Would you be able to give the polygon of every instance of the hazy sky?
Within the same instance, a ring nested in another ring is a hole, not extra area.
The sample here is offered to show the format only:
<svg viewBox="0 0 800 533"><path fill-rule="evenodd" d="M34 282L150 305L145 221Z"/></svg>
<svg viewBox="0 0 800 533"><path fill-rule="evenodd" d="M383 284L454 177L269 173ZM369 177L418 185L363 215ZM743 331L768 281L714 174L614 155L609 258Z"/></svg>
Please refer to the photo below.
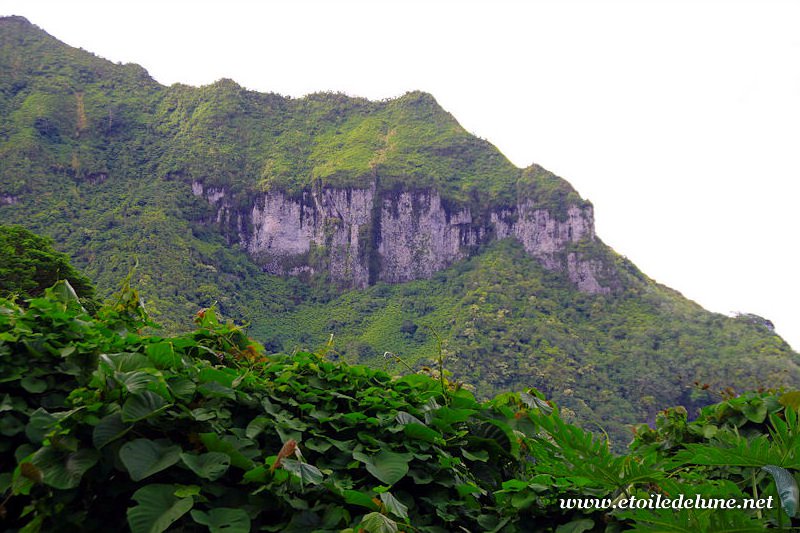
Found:
<svg viewBox="0 0 800 533"><path fill-rule="evenodd" d="M71 1L1 0L0 14L20 14L63 41L114 61L139 63L161 83L207 84L226 76L248 88L296 96L327 89L380 100L417 89L429 92L470 131L494 143L519 167L535 162L564 177L594 203L598 235L652 277L716 312L752 312L773 320L778 330L796 349L800 349L800 220L800 1L795 1L541 1L284 1Z"/></svg>

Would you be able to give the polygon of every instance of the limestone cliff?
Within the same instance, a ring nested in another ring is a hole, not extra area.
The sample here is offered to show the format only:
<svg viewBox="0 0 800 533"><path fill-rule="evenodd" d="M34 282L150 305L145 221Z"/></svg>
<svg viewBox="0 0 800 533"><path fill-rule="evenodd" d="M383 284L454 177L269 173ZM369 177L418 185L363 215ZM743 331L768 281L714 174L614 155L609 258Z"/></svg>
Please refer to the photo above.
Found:
<svg viewBox="0 0 800 533"><path fill-rule="evenodd" d="M344 287L362 288L380 281L395 283L430 277L435 273L470 255L481 245L495 239L514 238L520 241L527 253L539 260L545 268L564 272L581 291L593 294L610 292L611 288L600 283L603 263L576 250L578 244L595 242L593 211L589 203L568 205L562 217L526 198L515 205L477 209L466 206L451 207L432 189L392 191L377 191L375 185L369 188L318 188L304 191L298 196L290 196L280 191L263 192L250 200L250 208L236 210L223 189L206 187L196 180L192 185L193 194L203 197L216 208L215 221L231 241L236 241L269 273L281 275L327 274L332 281Z"/></svg>

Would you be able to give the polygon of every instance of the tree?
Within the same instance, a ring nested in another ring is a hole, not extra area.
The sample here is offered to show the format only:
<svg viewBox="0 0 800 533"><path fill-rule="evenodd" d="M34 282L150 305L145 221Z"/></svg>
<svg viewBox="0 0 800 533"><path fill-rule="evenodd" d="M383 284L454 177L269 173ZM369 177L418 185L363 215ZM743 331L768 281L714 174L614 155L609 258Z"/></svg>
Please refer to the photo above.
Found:
<svg viewBox="0 0 800 533"><path fill-rule="evenodd" d="M17 295L23 298L37 297L59 280L67 279L82 300L90 301L94 298L95 289L90 280L70 264L69 255L54 250L52 240L34 233L20 226L0 225L0 297Z"/></svg>

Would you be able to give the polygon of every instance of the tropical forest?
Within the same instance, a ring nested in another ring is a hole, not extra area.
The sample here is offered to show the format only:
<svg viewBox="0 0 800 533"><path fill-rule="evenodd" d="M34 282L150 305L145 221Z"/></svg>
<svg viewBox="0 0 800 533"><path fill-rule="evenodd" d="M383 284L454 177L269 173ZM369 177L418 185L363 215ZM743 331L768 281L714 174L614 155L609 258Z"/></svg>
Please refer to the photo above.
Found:
<svg viewBox="0 0 800 533"><path fill-rule="evenodd" d="M336 93L315 93L299 98L251 91L226 78L208 86L160 85L139 65L114 63L61 42L22 17L4 17L0 27L0 530L21 533L91 531L251 533L256 532L743 532L799 528L797 475L800 465L800 356L758 314L716 314L652 279L602 241L594 229L594 206L565 180L538 165L518 169L492 144L469 133L429 94L416 91L378 102Z"/></svg>

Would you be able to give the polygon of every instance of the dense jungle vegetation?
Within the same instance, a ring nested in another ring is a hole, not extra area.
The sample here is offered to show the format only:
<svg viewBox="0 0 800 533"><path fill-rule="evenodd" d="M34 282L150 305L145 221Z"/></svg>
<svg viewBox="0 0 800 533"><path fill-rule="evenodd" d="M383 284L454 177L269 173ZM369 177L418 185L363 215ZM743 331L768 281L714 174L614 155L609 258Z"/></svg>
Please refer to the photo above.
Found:
<svg viewBox="0 0 800 533"><path fill-rule="evenodd" d="M618 448L630 439L629 424L654 420L664 405L684 405L691 413L733 391L800 384L799 356L769 328L769 321L749 315L733 318L710 313L648 278L601 243L581 251L615 267L621 288L610 295L585 295L559 274L546 271L511 241L495 243L430 279L399 285L378 284L360 292L342 292L321 277L306 283L266 275L214 220L216 213L206 200L190 193L194 179L210 186L225 186L234 200L244 202L249 194L277 188L293 195L312 185L359 186L381 177L377 185L390 191L402 187L433 187L452 205L501 205L527 197L559 214L570 204L588 205L567 183L538 167L518 170L490 144L469 134L427 94L416 92L379 103L332 93L296 98L251 92L226 79L202 88L158 85L139 65L117 65L62 43L21 18L0 18L0 223L20 225L49 237L96 285L96 294L82 293L87 284L63 266L27 287L13 288L22 297L37 297L57 279L67 279L82 297L85 309L95 312L94 301L109 298L136 264L133 282L161 336L182 336L194 328L191 319L198 309L214 306L223 315L249 324L249 332L273 355L325 348L328 360L367 365L393 373L435 369L441 352L451 381L465 383L481 401L508 391L536 388L558 403L565 418L611 435ZM44 244L17 228L2 228L2 262L25 249L42 249ZM31 267L24 261L64 263L55 251L48 257L23 258L19 264L0 263L0 278Z"/></svg>
<svg viewBox="0 0 800 533"><path fill-rule="evenodd" d="M130 282L91 315L81 303L92 287L78 294L68 281L62 279L36 297L0 299L0 521L3 530L26 532L104 531L125 523L132 532L195 531L246 533L251 531L392 533L401 531L588 532L646 531L739 532L791 528L798 501L794 472L800 469L800 392L767 391L743 394L704 408L697 419L689 423L685 407L660 411L653 427L641 423L626 454L612 454L607 436L591 433L566 421L560 408L535 389L503 393L483 402L440 369L394 375L367 367L332 361L329 351L270 354L234 323L222 320L212 307L194 314L195 329L182 335L158 336ZM760 509L622 509L619 504L632 498L674 497L719 499L768 498L774 505ZM20 294L53 263L23 271L5 291ZM607 499L609 508L563 508L562 500L585 497Z"/></svg>
<svg viewBox="0 0 800 533"><path fill-rule="evenodd" d="M683 405L690 411L719 400L729 386L747 383L753 388L799 383L797 359L789 347L757 317L747 316L734 319L710 313L661 285L630 283L635 289L623 295L588 295L577 293L563 274L546 271L514 241L498 242L479 255L432 278L398 285L382 284L336 298L327 303L301 304L293 312L253 322L251 331L274 351L323 346L332 334L339 358L396 371L425 367L435 368L440 339L448 366L455 378L469 384L482 397L533 386L558 402L566 413L625 442L631 435L627 425L654 418L663 405ZM709 345L718 348L712 361L704 357Z"/></svg>

